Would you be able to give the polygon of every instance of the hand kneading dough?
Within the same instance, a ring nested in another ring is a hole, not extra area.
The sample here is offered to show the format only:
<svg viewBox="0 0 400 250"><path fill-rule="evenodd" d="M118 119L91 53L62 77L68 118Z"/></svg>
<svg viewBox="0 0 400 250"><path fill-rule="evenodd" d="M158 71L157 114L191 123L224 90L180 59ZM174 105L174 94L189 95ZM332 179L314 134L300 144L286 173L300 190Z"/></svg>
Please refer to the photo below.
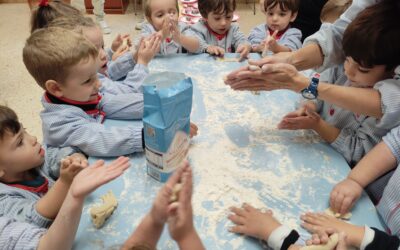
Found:
<svg viewBox="0 0 400 250"><path fill-rule="evenodd" d="M177 183L173 188L171 197L170 198L170 203L177 201L178 201L179 195L180 190L182 189L182 185L181 183Z"/></svg>
<svg viewBox="0 0 400 250"><path fill-rule="evenodd" d="M328 241L326 244L322 245L314 245L306 246L299 249L301 250L334 250L336 246L338 243L338 234L336 233L330 236Z"/></svg>
<svg viewBox="0 0 400 250"><path fill-rule="evenodd" d="M93 224L94 224L96 228L100 228L104 223L106 219L110 217L113 212L116 208L118 204L117 200L115 196L112 192L111 190L101 197L102 201L103 199L103 204L95 207L91 208L90 212Z"/></svg>
<svg viewBox="0 0 400 250"><path fill-rule="evenodd" d="M339 219L345 220L349 220L351 217L353 215L349 212L343 215L342 215L339 213L334 213L332 209L330 208L329 208L325 210L325 214L335 217Z"/></svg>

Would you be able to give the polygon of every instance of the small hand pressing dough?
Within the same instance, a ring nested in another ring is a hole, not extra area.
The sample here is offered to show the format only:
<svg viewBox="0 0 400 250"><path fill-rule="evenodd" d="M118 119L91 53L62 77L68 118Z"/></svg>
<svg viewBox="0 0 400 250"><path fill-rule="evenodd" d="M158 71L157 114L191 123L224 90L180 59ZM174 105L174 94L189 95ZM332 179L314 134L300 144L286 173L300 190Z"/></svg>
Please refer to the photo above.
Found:
<svg viewBox="0 0 400 250"><path fill-rule="evenodd" d="M172 203L178 201L179 195L180 190L181 192L182 187L182 183L177 183L173 188L171 197L170 198L170 203Z"/></svg>
<svg viewBox="0 0 400 250"><path fill-rule="evenodd" d="M217 57L216 60L220 62L239 62L239 58L231 58L221 57Z"/></svg>
<svg viewBox="0 0 400 250"><path fill-rule="evenodd" d="M344 220L348 220L350 219L352 215L351 212L345 213L347 214L342 215L339 213L334 213L332 209L330 208L329 208L325 210L325 214L332 216L336 218Z"/></svg>
<svg viewBox="0 0 400 250"><path fill-rule="evenodd" d="M339 238L337 233L330 235L328 242L326 244L322 245L314 245L306 246L299 249L301 250L334 250L338 243Z"/></svg>
<svg viewBox="0 0 400 250"><path fill-rule="evenodd" d="M116 208L118 204L118 202L115 196L112 192L111 190L101 197L102 201L103 199L103 204L95 207L91 208L90 212L93 224L94 224L96 228L100 228L104 223L111 215Z"/></svg>

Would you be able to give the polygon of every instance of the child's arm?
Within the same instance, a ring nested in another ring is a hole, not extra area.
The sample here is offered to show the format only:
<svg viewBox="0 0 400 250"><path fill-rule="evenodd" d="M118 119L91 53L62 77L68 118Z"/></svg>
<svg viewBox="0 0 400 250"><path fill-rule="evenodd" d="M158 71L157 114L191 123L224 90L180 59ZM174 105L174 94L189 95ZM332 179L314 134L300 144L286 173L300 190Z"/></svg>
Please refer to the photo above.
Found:
<svg viewBox="0 0 400 250"><path fill-rule="evenodd" d="M182 32L180 31L179 24L174 22L172 26L172 30L171 31L173 40L179 44L183 47L188 51L192 53L194 53L199 50L200 45L199 41L196 37L189 35L185 35L189 32L184 32L189 29L189 27L185 27Z"/></svg>
<svg viewBox="0 0 400 250"><path fill-rule="evenodd" d="M264 48L263 40L267 37L266 36L265 24L261 24L252 29L248 37L248 41L249 41L252 47L252 52L259 52L259 53L263 52Z"/></svg>
<svg viewBox="0 0 400 250"><path fill-rule="evenodd" d="M302 33L299 29L293 28L289 28L285 33L285 35L279 40L279 44L286 47L290 49L290 51L295 51L301 48L302 46L301 37L302 39Z"/></svg>
<svg viewBox="0 0 400 250"><path fill-rule="evenodd" d="M40 198L36 204L36 209L39 214L46 218L52 219L53 220L57 215L69 189L75 175L81 170L87 166L87 162L85 163L80 161L80 159L76 158L71 156L61 161L60 173L60 177L42 198Z"/></svg>
<svg viewBox="0 0 400 250"><path fill-rule="evenodd" d="M337 211L342 214L347 213L354 205L361 195L363 188L364 188L376 179L397 166L397 160L390 149L384 141L375 146L372 150L368 152L352 170L346 179L336 185L333 189L330 196L330 205L334 211Z"/></svg>
<svg viewBox="0 0 400 250"><path fill-rule="evenodd" d="M251 45L248 41L245 35L239 30L239 26L237 24L233 24L231 28L232 30L232 36L233 34L232 42L236 52L239 53L240 53L240 60L241 60L247 57L251 50Z"/></svg>
<svg viewBox="0 0 400 250"><path fill-rule="evenodd" d="M130 165L129 158L124 157L120 157L107 166L104 165L104 161L98 161L91 166L84 169L74 178L69 191L56 218L46 234L41 237L39 244L38 249L71 249L79 223L84 200L86 196L102 185L120 176Z"/></svg>

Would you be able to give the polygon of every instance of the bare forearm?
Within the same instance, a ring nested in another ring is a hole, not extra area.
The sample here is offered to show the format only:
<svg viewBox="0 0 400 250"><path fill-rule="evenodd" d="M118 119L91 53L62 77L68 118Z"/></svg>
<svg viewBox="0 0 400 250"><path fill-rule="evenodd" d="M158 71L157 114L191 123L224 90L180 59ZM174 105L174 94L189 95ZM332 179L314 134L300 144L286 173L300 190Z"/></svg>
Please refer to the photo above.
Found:
<svg viewBox="0 0 400 250"><path fill-rule="evenodd" d="M298 70L304 70L317 67L323 64L323 56L322 51L318 44L310 44L292 53L292 55L290 59L290 64L294 65Z"/></svg>
<svg viewBox="0 0 400 250"><path fill-rule="evenodd" d="M355 181L359 184L364 188L365 187L376 179L392 169L396 168L396 159L389 148L384 142L379 142L371 151L367 153L353 169L347 177Z"/></svg>
<svg viewBox="0 0 400 250"><path fill-rule="evenodd" d="M161 235L164 225L160 225L156 224L149 214L147 214L139 225L134 232L124 244L125 245L121 248L124 249L130 249L135 246L145 245L151 249L156 249L156 246L159 239Z"/></svg>
<svg viewBox="0 0 400 250"><path fill-rule="evenodd" d="M196 231L194 229L189 235L189 236L182 240L183 241L178 242L179 248L179 249L184 250L203 250L205 249Z"/></svg>
<svg viewBox="0 0 400 250"><path fill-rule="evenodd" d="M199 46L199 41L194 37L187 36L183 35L181 35L179 40L180 45L190 52L194 53L195 52L197 51L200 45Z"/></svg>
<svg viewBox="0 0 400 250"><path fill-rule="evenodd" d="M36 207L38 213L44 217L51 219L53 219L57 216L67 194L70 186L70 183L65 182L60 179L58 179L55 183L43 197L37 202Z"/></svg>
<svg viewBox="0 0 400 250"><path fill-rule="evenodd" d="M73 243L79 223L82 210L83 206L83 200L77 199L72 196L69 191L64 202L58 214L53 223L45 235L43 235L39 243L38 250L55 249L64 250L68 250L72 248Z"/></svg>
<svg viewBox="0 0 400 250"><path fill-rule="evenodd" d="M314 129L323 139L329 143L330 143L334 142L339 135L341 130L329 124L325 121L321 119L318 124Z"/></svg>

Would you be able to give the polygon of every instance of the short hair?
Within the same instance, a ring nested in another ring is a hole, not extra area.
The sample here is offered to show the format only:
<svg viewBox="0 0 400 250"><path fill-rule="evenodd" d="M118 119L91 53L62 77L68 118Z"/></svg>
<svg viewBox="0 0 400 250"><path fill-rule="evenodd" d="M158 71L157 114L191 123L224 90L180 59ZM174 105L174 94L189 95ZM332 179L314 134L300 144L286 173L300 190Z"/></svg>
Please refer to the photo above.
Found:
<svg viewBox="0 0 400 250"><path fill-rule="evenodd" d="M15 112L11 109L6 106L0 105L0 140L3 140L5 135L8 134L14 135L18 133L21 129L21 125Z"/></svg>
<svg viewBox="0 0 400 250"><path fill-rule="evenodd" d="M386 65L386 70L393 70L400 62L400 4L391 4L389 0L387 3L381 2L375 5L369 7L360 12L357 16L348 26L344 33L342 42L344 54L350 57L363 67L372 67L375 65Z"/></svg>
<svg viewBox="0 0 400 250"><path fill-rule="evenodd" d="M320 18L322 22L326 22L328 21L328 17L334 17L335 20L339 18L341 14L342 14L349 8L352 3L352 0L328 0L321 10Z"/></svg>
<svg viewBox="0 0 400 250"><path fill-rule="evenodd" d="M265 0L264 3L264 10L266 11L269 9L274 8L279 4L280 9L284 11L288 11L289 10L293 12L299 12L300 0Z"/></svg>
<svg viewBox="0 0 400 250"><path fill-rule="evenodd" d="M31 16L31 33L38 29L47 27L50 22L55 19L59 17L66 16L83 16L79 10L68 4L60 0L55 0L50 2L45 6L38 6L32 11Z"/></svg>
<svg viewBox="0 0 400 250"><path fill-rule="evenodd" d="M143 5L143 10L146 18L147 17L148 19L152 19L151 18L152 11L150 6L151 0L144 0ZM176 9L179 14L179 7L178 0L174 0L176 1Z"/></svg>
<svg viewBox="0 0 400 250"><path fill-rule="evenodd" d="M199 0L198 3L198 8L200 13L203 18L207 18L209 13L213 12L219 14L225 14L236 11L236 0Z"/></svg>
<svg viewBox="0 0 400 250"><path fill-rule="evenodd" d="M79 33L83 33L81 28L88 27L98 27L98 25L94 22L92 18L88 17L80 16L82 17L62 17L54 19L53 21L49 23L48 27L56 27L65 29L75 31Z"/></svg>
<svg viewBox="0 0 400 250"><path fill-rule="evenodd" d="M23 52L23 60L25 65L29 72L44 90L46 81L50 80L54 80L62 84L68 76L70 68L83 60L98 57L98 51L96 47L81 34L76 32L56 27L51 27L44 29L40 29L34 32L27 40Z"/></svg>

